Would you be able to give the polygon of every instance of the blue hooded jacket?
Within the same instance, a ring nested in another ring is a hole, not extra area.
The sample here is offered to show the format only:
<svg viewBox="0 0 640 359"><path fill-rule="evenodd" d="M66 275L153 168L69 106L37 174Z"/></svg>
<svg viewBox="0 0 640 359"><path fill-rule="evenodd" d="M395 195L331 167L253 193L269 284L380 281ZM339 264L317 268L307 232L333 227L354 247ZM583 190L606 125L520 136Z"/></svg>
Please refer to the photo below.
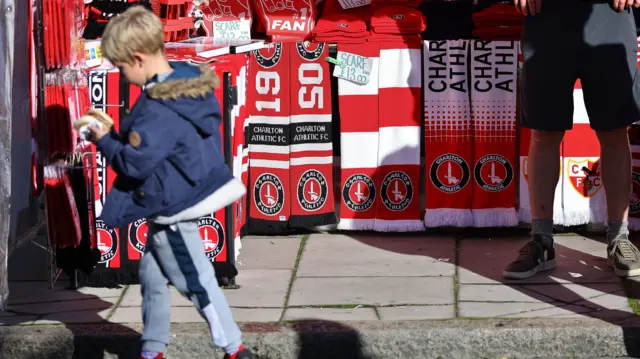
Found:
<svg viewBox="0 0 640 359"><path fill-rule="evenodd" d="M111 228L121 227L138 219L159 216L171 216L195 205L234 178L224 162L222 140L220 132L221 118L220 107L213 91L218 85L218 78L212 70L205 67L201 68L182 63L172 63L173 72L163 81L154 84L143 92L129 114L120 122L120 135L112 131L97 142L97 148L118 175L106 199L100 218Z"/></svg>

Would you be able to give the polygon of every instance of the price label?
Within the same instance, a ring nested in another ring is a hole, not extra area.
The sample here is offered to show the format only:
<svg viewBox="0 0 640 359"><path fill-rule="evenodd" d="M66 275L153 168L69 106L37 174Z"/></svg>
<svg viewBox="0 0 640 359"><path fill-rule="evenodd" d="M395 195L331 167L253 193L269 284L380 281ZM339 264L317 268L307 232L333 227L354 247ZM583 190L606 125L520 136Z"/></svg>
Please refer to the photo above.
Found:
<svg viewBox="0 0 640 359"><path fill-rule="evenodd" d="M251 36L250 21L245 19L246 20L224 21L213 21L214 28L213 35L215 42L226 42L233 43L233 42L250 40Z"/></svg>
<svg viewBox="0 0 640 359"><path fill-rule="evenodd" d="M371 4L373 0L338 0L343 9L347 9L366 6Z"/></svg>
<svg viewBox="0 0 640 359"><path fill-rule="evenodd" d="M331 58L327 58L328 61L336 65L333 72L333 76L352 82L363 85L368 83L371 74L373 62L371 58L366 57L346 52L338 51L336 59Z"/></svg>

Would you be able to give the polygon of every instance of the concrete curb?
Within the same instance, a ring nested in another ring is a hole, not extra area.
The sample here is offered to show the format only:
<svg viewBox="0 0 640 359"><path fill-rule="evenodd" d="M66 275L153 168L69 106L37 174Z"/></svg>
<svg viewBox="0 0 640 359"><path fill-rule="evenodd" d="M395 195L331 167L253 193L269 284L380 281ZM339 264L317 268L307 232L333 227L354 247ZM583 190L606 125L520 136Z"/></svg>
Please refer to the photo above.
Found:
<svg viewBox="0 0 640 359"><path fill-rule="evenodd" d="M253 350L257 359L369 359L481 358L507 357L512 358L579 358L640 356L640 325L635 321L614 325L591 319L530 319L526 320L465 320L368 323L364 322L340 323L313 320L279 324L250 323L242 325L245 345ZM18 326L0 328L0 358L7 359L45 358L50 359L83 359L100 358L139 359L139 325L96 324L92 325ZM221 358L223 353L213 350L206 324L189 324L176 324L172 326L172 342L167 356L171 359Z"/></svg>

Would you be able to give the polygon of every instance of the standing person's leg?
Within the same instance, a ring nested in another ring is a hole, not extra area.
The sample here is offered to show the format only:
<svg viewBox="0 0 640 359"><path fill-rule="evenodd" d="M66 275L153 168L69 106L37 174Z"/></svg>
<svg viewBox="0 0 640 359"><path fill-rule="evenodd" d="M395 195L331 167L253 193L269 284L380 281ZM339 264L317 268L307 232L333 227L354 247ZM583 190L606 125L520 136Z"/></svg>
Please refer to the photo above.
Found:
<svg viewBox="0 0 640 359"><path fill-rule="evenodd" d="M554 195L559 176L560 145L565 131L572 127L573 113L573 88L577 77L576 32L568 31L571 27L569 14L571 9L563 4L549 6L545 3L541 13L537 15L526 17L521 45L524 61L519 80L521 115L521 125L532 130L528 162L528 179L530 204L532 219L532 239L520 249L518 257L505 268L504 277L515 279L529 278L538 272L555 268L555 255L552 236L553 222Z"/></svg>
<svg viewBox="0 0 640 359"><path fill-rule="evenodd" d="M638 76L636 27L631 10L616 12L606 4L590 4L589 8L590 16L584 32L584 41L586 45L581 54L582 59L580 70L585 104L590 120L591 126L596 132L601 148L601 177L606 193L608 224L607 236L609 243L608 250L609 262L618 276L633 276L640 275L640 252L628 239L628 226L627 222L631 189L631 151L628 139L627 126L640 120L640 82Z"/></svg>
<svg viewBox="0 0 640 359"><path fill-rule="evenodd" d="M229 354L235 355L241 348L241 332L232 317L230 308L222 291L218 285L212 265L204 253L203 244L196 221L189 221L167 226L149 223L149 231L155 233L152 238L155 254L162 269L176 289L193 302L199 312L208 323L214 345L222 348Z"/></svg>
<svg viewBox="0 0 640 359"><path fill-rule="evenodd" d="M144 359L157 359L165 351L170 339L170 317L171 307L169 286L169 281L162 272L154 254L153 241L149 240L146 246L144 254L140 261L140 265L139 269L142 297L142 315L144 327L142 337L142 353L141 357ZM148 238L153 238L154 232L150 229L148 233Z"/></svg>

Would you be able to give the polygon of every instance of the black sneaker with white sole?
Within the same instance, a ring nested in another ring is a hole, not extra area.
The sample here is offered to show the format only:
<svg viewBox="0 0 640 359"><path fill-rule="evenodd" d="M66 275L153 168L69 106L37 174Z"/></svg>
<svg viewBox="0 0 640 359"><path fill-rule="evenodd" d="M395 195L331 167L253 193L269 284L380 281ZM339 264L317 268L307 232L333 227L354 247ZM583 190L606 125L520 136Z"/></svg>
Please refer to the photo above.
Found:
<svg viewBox="0 0 640 359"><path fill-rule="evenodd" d="M607 248L608 260L609 266L613 268L616 275L622 277L631 277L640 275L640 252L636 246L629 240L627 235L619 235L611 241Z"/></svg>
<svg viewBox="0 0 640 359"><path fill-rule="evenodd" d="M518 257L506 267L503 273L503 277L510 279L524 279L532 277L539 272L554 269L556 265L555 260L555 252L554 248L546 248L542 245L542 241L540 237L536 235L520 249Z"/></svg>

